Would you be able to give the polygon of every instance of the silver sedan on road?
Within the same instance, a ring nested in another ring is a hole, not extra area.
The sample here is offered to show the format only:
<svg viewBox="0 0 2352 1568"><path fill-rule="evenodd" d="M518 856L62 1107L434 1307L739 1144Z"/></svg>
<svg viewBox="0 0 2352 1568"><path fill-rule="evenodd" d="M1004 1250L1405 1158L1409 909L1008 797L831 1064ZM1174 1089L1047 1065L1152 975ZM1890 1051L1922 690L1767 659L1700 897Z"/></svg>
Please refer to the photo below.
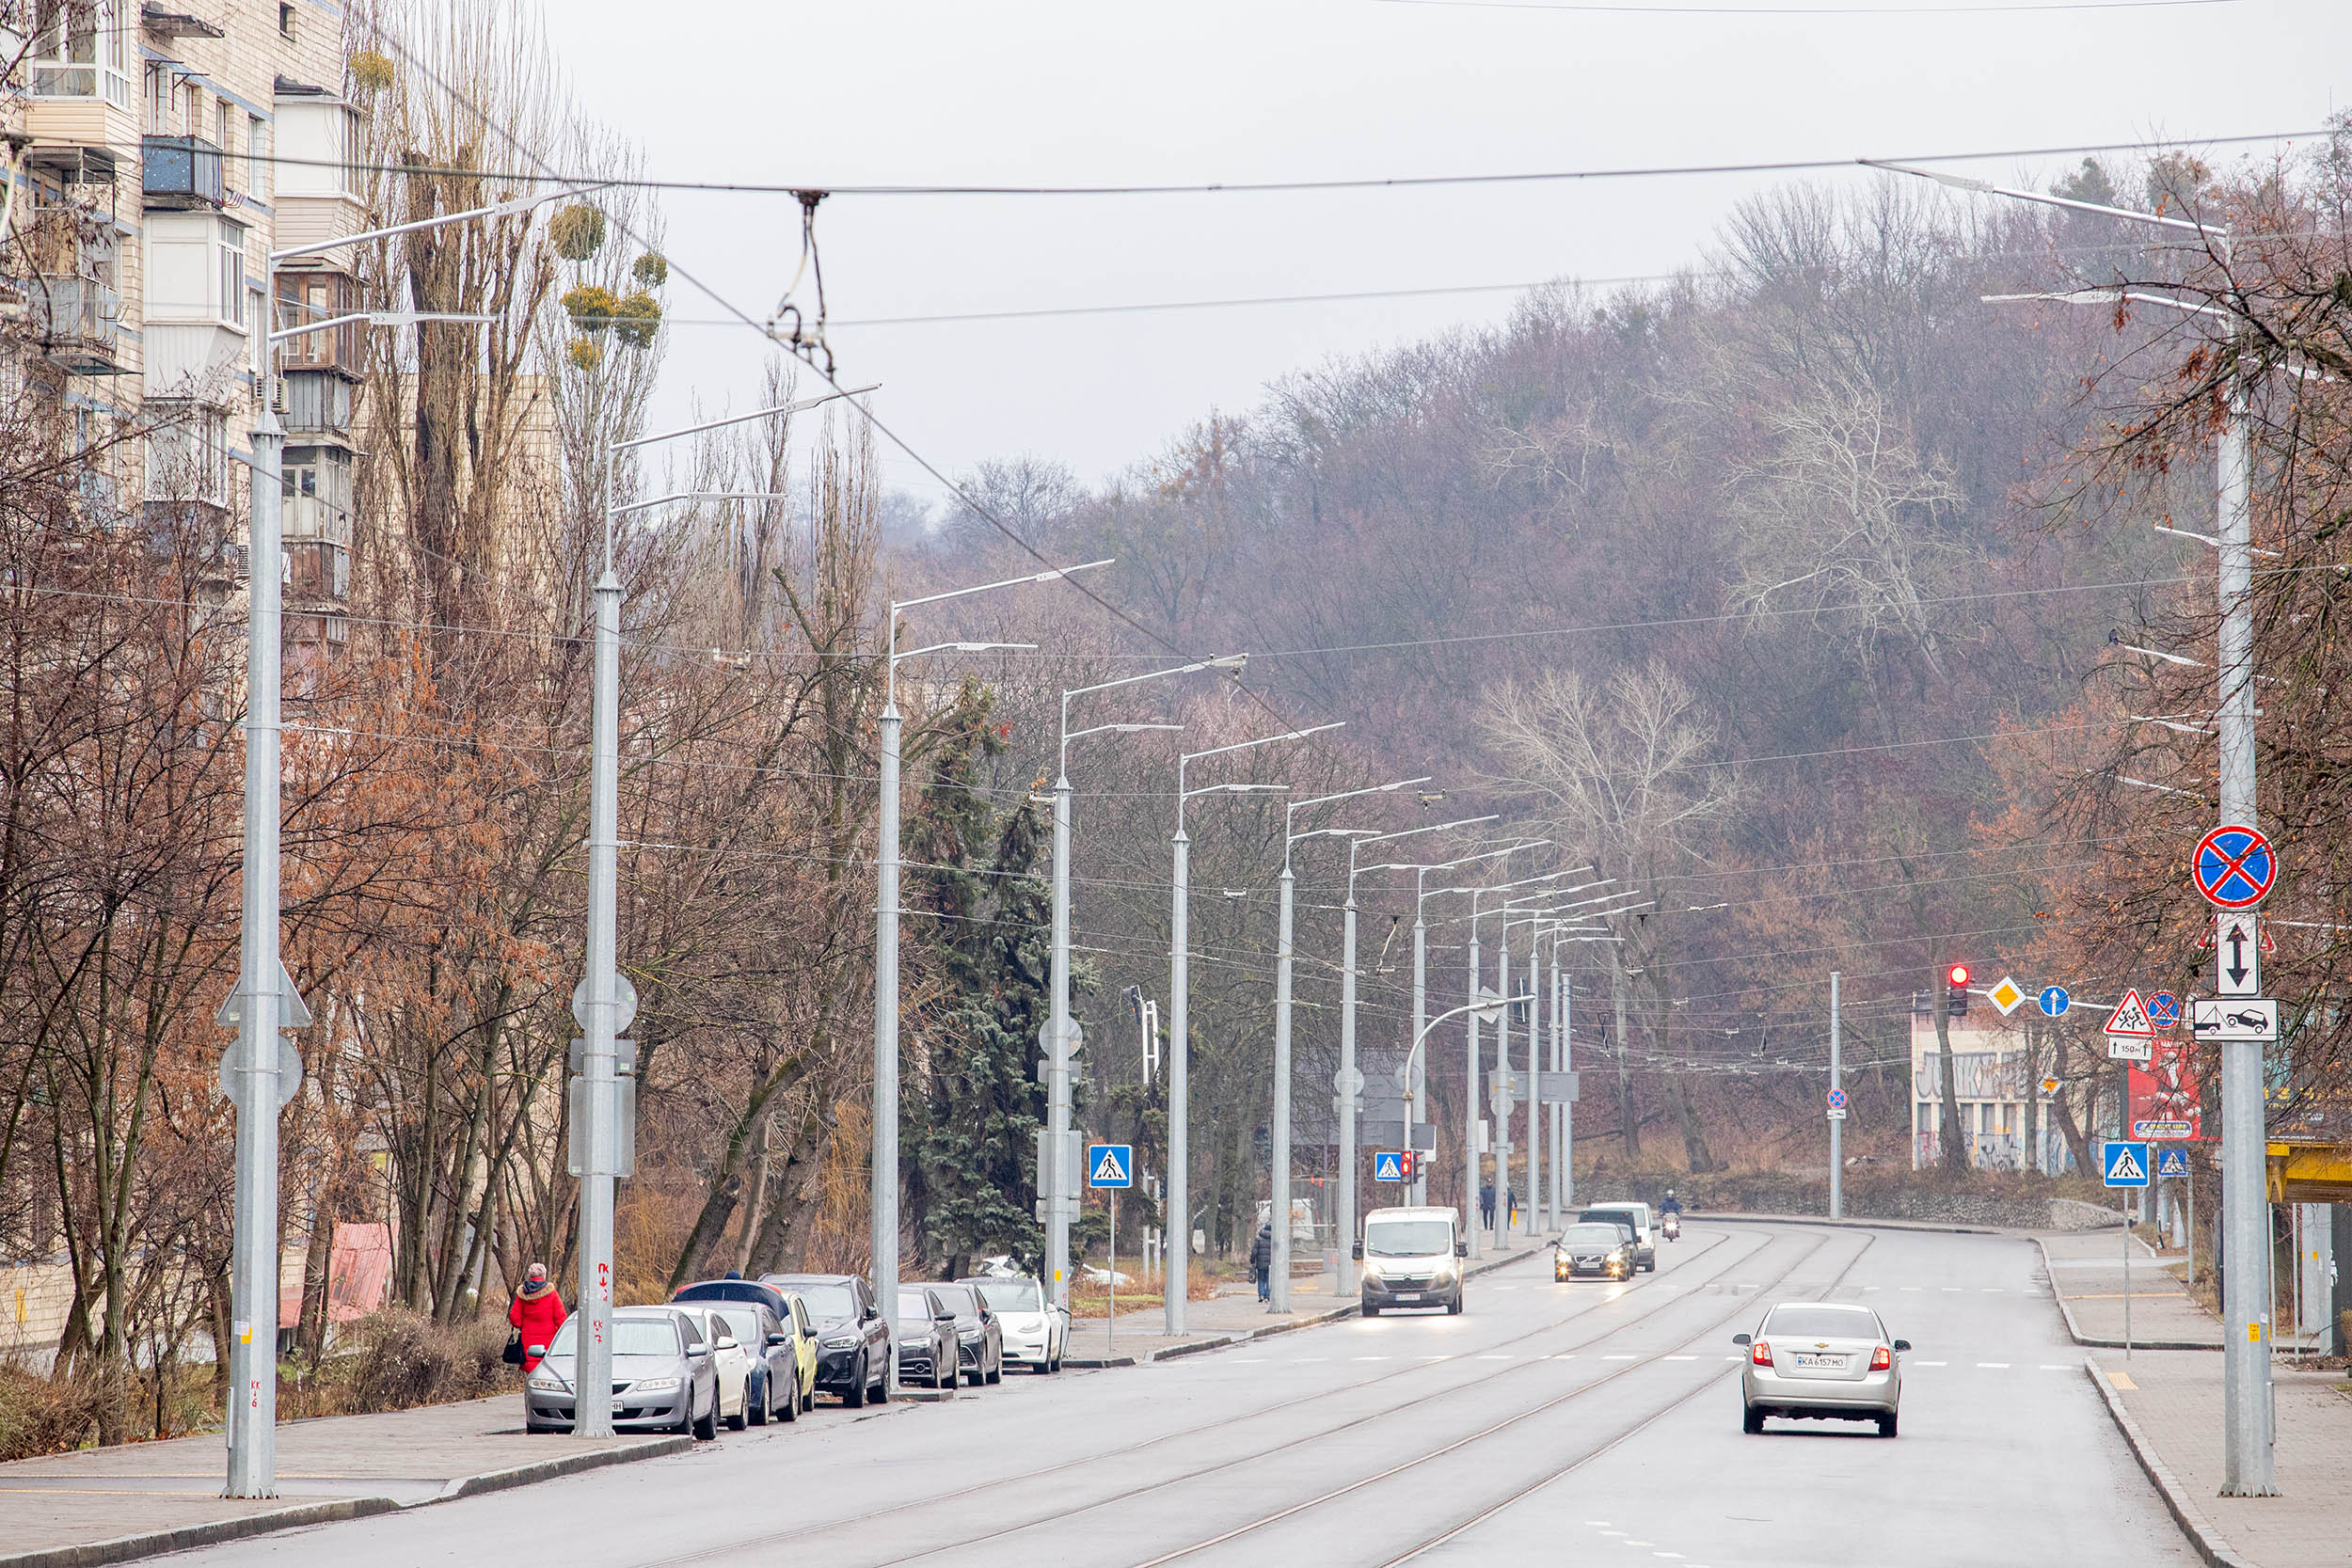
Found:
<svg viewBox="0 0 2352 1568"><path fill-rule="evenodd" d="M1912 1348L1906 1339L1892 1338L1874 1310L1849 1303L1782 1303L1772 1307L1755 1333L1735 1335L1733 1343L1747 1347L1748 1358L1742 1378L1743 1431L1761 1433L1767 1417L1876 1420L1881 1437L1898 1434L1901 1383L1901 1354Z"/></svg>

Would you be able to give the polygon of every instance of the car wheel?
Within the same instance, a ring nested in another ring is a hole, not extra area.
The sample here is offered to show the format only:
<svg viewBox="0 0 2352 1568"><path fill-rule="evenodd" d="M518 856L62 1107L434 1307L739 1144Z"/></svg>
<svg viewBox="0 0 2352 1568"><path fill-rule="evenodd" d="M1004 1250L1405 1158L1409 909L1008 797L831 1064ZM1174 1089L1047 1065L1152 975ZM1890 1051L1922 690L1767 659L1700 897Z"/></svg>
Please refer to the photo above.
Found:
<svg viewBox="0 0 2352 1568"><path fill-rule="evenodd" d="M769 1381L763 1373L747 1386L745 1399L746 1418L752 1426L765 1426L771 1414Z"/></svg>
<svg viewBox="0 0 2352 1568"><path fill-rule="evenodd" d="M739 1432L744 1430L748 1422L751 1396L751 1392L747 1385L741 1407L733 1415L725 1418L725 1422L729 1430ZM714 1421L716 1418L716 1408L714 1404Z"/></svg>
<svg viewBox="0 0 2352 1568"><path fill-rule="evenodd" d="M991 1368L984 1381L991 1385L1000 1384L1003 1376L1003 1363L1000 1350L994 1358Z"/></svg>
<svg viewBox="0 0 2352 1568"><path fill-rule="evenodd" d="M1743 1432L1749 1434L1757 1434L1763 1432L1765 1418L1762 1412L1751 1406L1743 1406Z"/></svg>
<svg viewBox="0 0 2352 1568"><path fill-rule="evenodd" d="M1458 1292L1449 1303L1447 1308L1449 1315L1458 1315L1463 1311L1464 1300L1463 1295Z"/></svg>
<svg viewBox="0 0 2352 1568"><path fill-rule="evenodd" d="M844 1407L853 1409L862 1407L866 1402L869 1385L867 1362L862 1355L860 1361L853 1370L853 1375L841 1395Z"/></svg>
<svg viewBox="0 0 2352 1568"><path fill-rule="evenodd" d="M691 1426L692 1435L699 1440L711 1441L717 1438L719 1421L718 1402L714 1391L711 1409L707 1415L694 1419Z"/></svg>
<svg viewBox="0 0 2352 1568"><path fill-rule="evenodd" d="M1883 1438L1895 1438L1899 1433L1899 1414L1894 1412L1889 1412L1878 1418L1877 1421L1879 1435Z"/></svg>
<svg viewBox="0 0 2352 1568"><path fill-rule="evenodd" d="M885 1370L872 1387L869 1398L873 1403L882 1403L887 1402L890 1396L890 1383L889 1374Z"/></svg>
<svg viewBox="0 0 2352 1568"><path fill-rule="evenodd" d="M1360 1315L1365 1318L1376 1318L1380 1312L1380 1308L1372 1303L1370 1298L1361 1298L1359 1307Z"/></svg>

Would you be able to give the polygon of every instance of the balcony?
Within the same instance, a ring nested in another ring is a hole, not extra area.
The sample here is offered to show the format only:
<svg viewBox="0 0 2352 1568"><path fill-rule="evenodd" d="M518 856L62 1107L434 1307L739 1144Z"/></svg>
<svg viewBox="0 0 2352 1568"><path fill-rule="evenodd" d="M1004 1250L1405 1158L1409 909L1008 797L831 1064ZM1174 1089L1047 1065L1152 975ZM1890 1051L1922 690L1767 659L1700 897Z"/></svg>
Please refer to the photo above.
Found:
<svg viewBox="0 0 2352 1568"><path fill-rule="evenodd" d="M282 416L289 437L319 437L347 438L353 426L355 384L337 374L310 371L286 372L281 378Z"/></svg>
<svg viewBox="0 0 2352 1568"><path fill-rule="evenodd" d="M224 202L224 193L221 149L203 138L191 135L147 135L143 142L143 204L149 209L218 209Z"/></svg>
<svg viewBox="0 0 2352 1568"><path fill-rule="evenodd" d="M117 330L120 301L117 290L85 277L34 277L26 286L30 325L49 360L73 374L112 375L121 371Z"/></svg>
<svg viewBox="0 0 2352 1568"><path fill-rule="evenodd" d="M347 597L349 591L349 552L344 546L321 540L289 541L284 546L288 558L287 598L311 605L322 599L339 601Z"/></svg>

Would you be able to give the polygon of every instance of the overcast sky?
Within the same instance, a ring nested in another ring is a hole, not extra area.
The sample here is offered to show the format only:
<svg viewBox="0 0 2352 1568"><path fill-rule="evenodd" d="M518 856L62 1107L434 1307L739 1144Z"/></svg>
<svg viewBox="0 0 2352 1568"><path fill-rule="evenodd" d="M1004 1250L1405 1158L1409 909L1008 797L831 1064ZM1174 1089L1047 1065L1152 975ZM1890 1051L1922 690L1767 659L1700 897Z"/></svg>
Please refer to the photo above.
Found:
<svg viewBox="0 0 2352 1568"><path fill-rule="evenodd" d="M2315 129L2351 87L2352 6L2344 0L2265 0L1966 14L1895 0L1870 14L1693 14L1705 0L1668 0L1639 15L1524 5L1368 0L547 0L556 45L596 113L643 147L657 176L800 183L1124 183L1373 177L1919 154ZM1508 293L951 324L851 325L882 317L1480 285L1660 273L1698 261L1730 206L1782 178L1853 179L1836 175L1680 177L1351 193L1062 198L836 196L819 209L819 237L843 380L883 383L876 409L929 458L953 474L986 457L1035 452L1096 480L1152 452L1211 409L1247 411L1280 374L1508 313ZM787 196L666 194L671 256L758 318L772 310L799 259L799 208ZM672 344L658 420L683 420L691 407L751 407L764 345L674 278ZM2072 158L1958 165L1983 176L2047 183ZM936 497L919 468L890 452L891 482Z"/></svg>

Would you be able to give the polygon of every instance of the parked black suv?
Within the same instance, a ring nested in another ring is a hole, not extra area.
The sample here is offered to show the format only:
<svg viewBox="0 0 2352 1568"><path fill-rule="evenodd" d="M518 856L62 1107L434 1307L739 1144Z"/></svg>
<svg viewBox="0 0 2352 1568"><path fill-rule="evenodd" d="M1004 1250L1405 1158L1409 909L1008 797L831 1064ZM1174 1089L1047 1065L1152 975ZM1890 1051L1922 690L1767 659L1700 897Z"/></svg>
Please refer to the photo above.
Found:
<svg viewBox="0 0 2352 1568"><path fill-rule="evenodd" d="M870 1285L861 1276L815 1275L763 1275L759 1283L800 1294L818 1331L818 1363L817 1385L819 1391L835 1394L851 1409L864 1405L869 1397L878 1402L886 1399L892 1343L891 1328L874 1302Z"/></svg>

